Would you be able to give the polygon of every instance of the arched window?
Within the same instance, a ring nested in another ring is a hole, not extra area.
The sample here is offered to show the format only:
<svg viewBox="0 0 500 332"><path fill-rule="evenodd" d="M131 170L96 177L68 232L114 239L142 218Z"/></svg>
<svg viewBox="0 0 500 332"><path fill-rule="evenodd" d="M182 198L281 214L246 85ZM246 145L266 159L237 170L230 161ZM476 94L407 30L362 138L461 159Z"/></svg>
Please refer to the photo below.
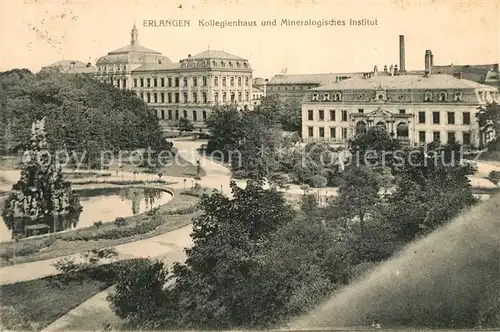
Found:
<svg viewBox="0 0 500 332"><path fill-rule="evenodd" d="M409 131L407 123L406 123L403 122L398 124L396 129L397 135L397 137L406 138L409 136Z"/></svg>
<svg viewBox="0 0 500 332"><path fill-rule="evenodd" d="M356 125L356 135L361 135L366 134L367 130L367 126L365 122L363 121L359 121Z"/></svg>

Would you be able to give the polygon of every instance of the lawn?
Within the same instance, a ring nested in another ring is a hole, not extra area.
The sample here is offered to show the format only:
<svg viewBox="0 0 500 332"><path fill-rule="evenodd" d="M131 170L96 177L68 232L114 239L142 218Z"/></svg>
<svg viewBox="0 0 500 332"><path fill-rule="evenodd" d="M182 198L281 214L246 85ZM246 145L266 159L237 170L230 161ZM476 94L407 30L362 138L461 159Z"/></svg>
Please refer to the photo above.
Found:
<svg viewBox="0 0 500 332"><path fill-rule="evenodd" d="M0 266L24 263L64 256L94 249L98 249L136 241L148 238L178 229L191 223L192 218L199 213L196 208L199 198L191 195L184 195L181 190L171 189L175 194L172 200L152 212L140 214L125 218L126 226L122 227L115 225L114 221L106 222L99 226L95 225L75 230L42 237L24 239L18 242L0 243L1 259Z"/></svg>
<svg viewBox="0 0 500 332"><path fill-rule="evenodd" d="M128 260L92 268L84 272L85 278L82 273L72 275L77 278L68 282L62 281L60 276L52 276L40 279L0 286L1 299L0 304L1 326L2 330L20 330L39 331L96 294L110 287L116 281L116 271L124 265L133 262Z"/></svg>

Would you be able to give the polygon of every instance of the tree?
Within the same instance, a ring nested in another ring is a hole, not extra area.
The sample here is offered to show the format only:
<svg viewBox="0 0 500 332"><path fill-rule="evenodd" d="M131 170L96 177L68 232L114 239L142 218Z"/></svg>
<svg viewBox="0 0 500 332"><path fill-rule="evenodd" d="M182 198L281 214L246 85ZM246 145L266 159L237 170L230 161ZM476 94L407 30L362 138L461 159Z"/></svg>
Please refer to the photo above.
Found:
<svg viewBox="0 0 500 332"><path fill-rule="evenodd" d="M350 150L356 165L381 166L386 166L391 167L394 161L394 154L396 151L402 149L397 139L393 138L389 132L385 128L378 126L373 126L364 134L356 136L349 141Z"/></svg>
<svg viewBox="0 0 500 332"><path fill-rule="evenodd" d="M488 180L494 184L494 185L498 186L500 181L500 171L491 171L488 176Z"/></svg>
<svg viewBox="0 0 500 332"><path fill-rule="evenodd" d="M180 118L178 126L179 126L180 135L182 135L183 132L190 132L194 130L194 126L192 122L188 118L184 117L183 117L181 118Z"/></svg>
<svg viewBox="0 0 500 332"><path fill-rule="evenodd" d="M381 201L381 199L379 195L380 185L373 171L369 168L365 166L352 166L345 169L345 171L341 174L337 205L342 206L347 218L356 218L359 222L361 233L365 234L365 220L367 215L371 213L375 213L377 206Z"/></svg>

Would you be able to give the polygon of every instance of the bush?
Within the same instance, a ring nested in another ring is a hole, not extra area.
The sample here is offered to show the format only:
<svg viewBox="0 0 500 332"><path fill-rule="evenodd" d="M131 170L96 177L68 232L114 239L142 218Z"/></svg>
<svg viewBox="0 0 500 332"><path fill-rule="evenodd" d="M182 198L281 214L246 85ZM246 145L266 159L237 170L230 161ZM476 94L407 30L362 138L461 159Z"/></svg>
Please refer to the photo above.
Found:
<svg viewBox="0 0 500 332"><path fill-rule="evenodd" d="M103 224L103 222L101 221L95 221L93 225L97 228L101 227Z"/></svg>
<svg viewBox="0 0 500 332"><path fill-rule="evenodd" d="M327 181L326 177L319 175L313 175L309 181L310 186L314 188L321 188L326 186L328 181Z"/></svg>
<svg viewBox="0 0 500 332"><path fill-rule="evenodd" d="M126 267L118 273L117 283L113 294L108 295L107 299L111 302L111 308L119 317L125 320L132 325L140 324L140 326L147 326L149 322L164 319L165 315L165 307L168 305L167 300L167 295L163 288L167 280L167 270L161 261L139 261Z"/></svg>
<svg viewBox="0 0 500 332"><path fill-rule="evenodd" d="M114 222L115 226L120 227L125 227L127 224L127 222L125 218L121 217L117 217Z"/></svg>

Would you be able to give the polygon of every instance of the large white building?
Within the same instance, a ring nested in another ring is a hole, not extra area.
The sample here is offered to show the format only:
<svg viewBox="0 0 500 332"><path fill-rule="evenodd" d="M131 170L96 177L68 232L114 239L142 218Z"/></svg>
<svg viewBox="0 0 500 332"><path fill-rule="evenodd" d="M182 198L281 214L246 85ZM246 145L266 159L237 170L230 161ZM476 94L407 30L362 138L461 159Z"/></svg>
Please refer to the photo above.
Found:
<svg viewBox="0 0 500 332"><path fill-rule="evenodd" d="M492 126L480 127L476 117L480 107L492 102L500 103L500 96L497 88L452 76L428 72L423 75L412 75L374 76L363 78L354 77L341 82L328 84L311 90L303 99L302 108L302 127L303 138L307 141L321 140L339 143L343 143L358 134L364 133L371 126L383 126L397 138L405 143L413 145L438 141L444 144L451 139L475 147L481 146L493 138L493 130Z"/></svg>
<svg viewBox="0 0 500 332"><path fill-rule="evenodd" d="M252 70L248 60L220 50L208 50L192 56L190 55L176 63L160 53L140 45L138 38L138 29L134 26L131 31L130 44L112 51L98 59L95 67L87 67L78 61L72 61L68 63L57 63L49 67L60 67L64 72L77 73L86 73L90 72L101 81L110 83L120 89L127 89L132 90L152 108L164 126L175 126L180 118L184 117L193 121L195 127L202 128L214 105L233 104L239 108L250 107L252 103Z"/></svg>

